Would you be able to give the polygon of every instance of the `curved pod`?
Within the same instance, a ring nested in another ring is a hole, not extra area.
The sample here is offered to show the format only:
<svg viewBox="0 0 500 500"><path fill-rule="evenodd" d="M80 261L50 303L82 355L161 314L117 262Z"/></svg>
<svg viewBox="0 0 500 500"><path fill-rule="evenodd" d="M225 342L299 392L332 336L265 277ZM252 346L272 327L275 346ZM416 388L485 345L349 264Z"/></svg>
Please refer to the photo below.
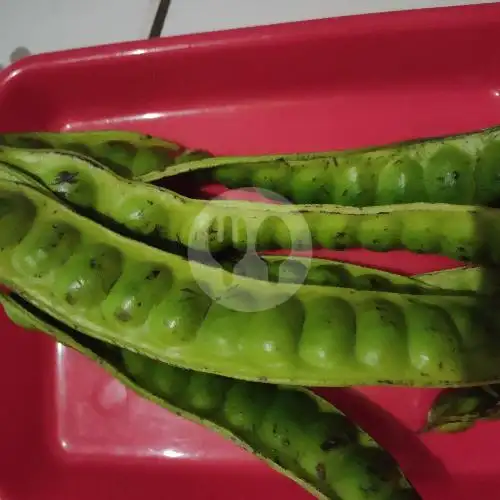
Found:
<svg viewBox="0 0 500 500"><path fill-rule="evenodd" d="M306 390L280 387L271 385L240 381L176 368L90 338L61 324L37 310L15 295L0 296L0 300L6 311L15 323L47 333L65 345L96 361L113 376L134 392L182 417L210 428L266 462L269 466L293 480L317 498L345 500L407 500L420 498L391 457L363 431L330 404Z"/></svg>
<svg viewBox="0 0 500 500"><path fill-rule="evenodd" d="M178 366L245 379L314 386L386 383L431 386L480 384L500 379L500 341L490 333L498 328L500 313L482 296L436 295L415 295L307 285L275 284L232 275L221 269L184 259L122 236L74 212L51 197L29 186L2 180L0 188L0 278L2 282L59 320L91 336ZM333 349L342 349L346 354L339 366L338 358L326 355ZM355 318L349 324L334 328L338 317ZM326 306L330 316L317 314L319 302ZM391 343L383 342L390 331Z"/></svg>

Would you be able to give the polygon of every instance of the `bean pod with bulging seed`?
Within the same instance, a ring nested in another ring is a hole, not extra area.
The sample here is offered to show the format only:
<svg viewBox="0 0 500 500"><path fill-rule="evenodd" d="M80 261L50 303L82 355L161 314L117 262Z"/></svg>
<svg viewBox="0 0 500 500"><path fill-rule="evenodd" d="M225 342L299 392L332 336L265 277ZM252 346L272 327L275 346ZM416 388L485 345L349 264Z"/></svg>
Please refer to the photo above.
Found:
<svg viewBox="0 0 500 500"><path fill-rule="evenodd" d="M239 274L259 280L263 274L265 279L274 282L302 283L311 285L343 287L361 290L375 290L419 294L470 294L497 295L500 291L500 272L495 268L460 266L453 268L408 276L360 265L320 258L314 258L286 255L267 255L263 254L244 261L244 265L230 261L222 262L225 268ZM265 264L265 272L261 269Z"/></svg>
<svg viewBox="0 0 500 500"><path fill-rule="evenodd" d="M306 257L274 255L259 255L255 254L242 260L229 259L219 263L227 270L243 276L266 281L327 286L334 286L352 288L359 290L373 290L409 293L442 293L444 287L431 286L420 280L368 267L341 262ZM7 164L0 162L0 179L11 181L31 186L56 199L55 194L44 184L36 180L22 170L14 168ZM439 281L437 273L431 273L431 281ZM446 293L454 290L445 290Z"/></svg>
<svg viewBox="0 0 500 500"><path fill-rule="evenodd" d="M101 165L67 153L1 148L0 161L11 164L35 176L54 192L77 207L90 210L104 222L111 220L136 233L147 235L149 244L162 247L173 242L181 246L214 253L226 249L247 250L248 246L261 250L274 248L299 250L312 245L331 249L364 248L376 251L403 249L424 253L438 253L454 259L494 266L500 262L500 210L477 207L442 204L417 204L359 208L354 207L281 205L234 200L193 200L155 186L118 177Z"/></svg>
<svg viewBox="0 0 500 500"><path fill-rule="evenodd" d="M144 154L144 149L159 148L170 149L177 157L177 162L186 161L196 158L195 153L204 156L209 156L207 152L195 151L187 151L175 143L150 136L133 132L115 131L87 131L78 133L48 133L44 132L36 133L6 134L0 135L0 144L33 149L60 149L85 154L109 167L115 164L114 155L118 156L120 167L113 169L116 174L123 176L123 167L126 172L125 176L140 180L143 175L161 170L160 163L167 167L161 155L157 156L158 161L153 161L149 154ZM392 287L386 280L393 282L394 278L386 274L382 276L378 270L370 271L378 275L367 278L359 265L357 269L345 263L331 264L320 260L315 264L314 259L306 279L305 283L353 287L359 289L386 289L382 282ZM430 285L448 289L478 291L485 284L489 285L487 292L495 292L497 288L494 271L476 268L458 268L430 273L415 278ZM302 280L304 272L300 258L288 257L286 261L274 256L261 256L268 265L270 279L277 278L279 269L280 279L296 281Z"/></svg>
<svg viewBox="0 0 500 500"><path fill-rule="evenodd" d="M423 432L434 430L445 433L465 431L473 426L479 421L500 420L500 384L494 384L475 387L444 390L437 396L430 409L427 416L427 422L423 429Z"/></svg>
<svg viewBox="0 0 500 500"><path fill-rule="evenodd" d="M47 333L63 344L94 360L113 376L136 393L176 414L213 430L263 460L273 468L296 482L317 498L341 500L407 500L420 498L391 457L362 430L328 402L305 390L242 381L176 368L88 337L51 318L13 294L9 296L0 295L0 301L13 321L21 326Z"/></svg>
<svg viewBox="0 0 500 500"><path fill-rule="evenodd" d="M221 263L225 269L239 275L255 279L261 279L275 283L283 283L304 284L320 286L330 286L363 290L398 292L409 294L423 294L427 293L448 294L454 292L436 286L428 285L417 278L401 275L369 267L325 259L288 255L254 255L238 261L227 260Z"/></svg>
<svg viewBox="0 0 500 500"><path fill-rule="evenodd" d="M483 284L493 285L494 270L480 268L471 268L466 266L409 277L369 267L323 259L287 255L259 255L255 254L238 261L239 255L232 259L228 258L219 263L227 270L245 276L266 281L352 288L359 290L372 290L411 293L464 293L495 293L496 288L492 286L485 288ZM56 196L46 185L36 180L24 171L0 162L0 179L14 181L32 186L50 195Z"/></svg>
<svg viewBox="0 0 500 500"><path fill-rule="evenodd" d="M403 204L418 202L498 206L500 199L500 128L496 127L466 134L409 141L384 146L353 150L303 154L271 155L243 157L215 157L168 167L163 172L155 171L143 176L144 181L156 181L161 178L193 172L198 178L215 180L231 188L252 187L262 188L278 193L296 204L331 204L349 206L359 206Z"/></svg>
<svg viewBox="0 0 500 500"><path fill-rule="evenodd" d="M7 181L0 181L0 281L55 318L93 337L177 366L248 380L262 380L293 385L330 386L388 384L444 387L482 384L500 380L500 338L491 334L499 328L500 314L488 298L451 295L418 295L365 291L342 288L265 283L181 258L120 235L78 214L53 198L29 186Z"/></svg>
<svg viewBox="0 0 500 500"><path fill-rule="evenodd" d="M0 134L0 144L18 148L39 149L51 150L52 149L69 151L93 158L107 166L119 175L127 178L138 177L158 171L162 171L169 166L208 157L210 153L199 150L189 150L177 143L148 135L127 131L104 130L102 131L67 132L52 133L48 132L16 133Z"/></svg>

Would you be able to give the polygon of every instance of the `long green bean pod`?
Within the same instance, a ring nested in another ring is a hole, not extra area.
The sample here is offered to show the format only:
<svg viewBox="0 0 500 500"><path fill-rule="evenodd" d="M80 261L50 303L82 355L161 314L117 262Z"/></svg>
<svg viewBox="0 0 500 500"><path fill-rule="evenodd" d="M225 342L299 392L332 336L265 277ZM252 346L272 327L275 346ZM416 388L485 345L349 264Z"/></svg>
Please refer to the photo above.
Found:
<svg viewBox="0 0 500 500"><path fill-rule="evenodd" d="M420 498L390 455L342 413L326 401L305 390L242 381L176 368L88 337L70 328L31 306L16 295L0 295L0 302L14 322L26 328L35 329L48 334L56 340L95 361L111 375L137 394L182 417L211 429L266 462L269 466L293 480L317 498L337 500L407 500Z"/></svg>

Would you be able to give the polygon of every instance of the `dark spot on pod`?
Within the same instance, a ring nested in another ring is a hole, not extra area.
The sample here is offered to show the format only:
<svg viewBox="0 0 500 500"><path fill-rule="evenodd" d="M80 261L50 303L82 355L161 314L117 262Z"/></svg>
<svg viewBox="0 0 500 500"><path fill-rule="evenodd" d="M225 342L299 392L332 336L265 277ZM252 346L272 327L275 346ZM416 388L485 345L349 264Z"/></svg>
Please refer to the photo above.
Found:
<svg viewBox="0 0 500 500"><path fill-rule="evenodd" d="M429 377L429 374L424 372L420 372L420 375L424 377Z"/></svg>
<svg viewBox="0 0 500 500"><path fill-rule="evenodd" d="M325 198L329 196L330 194L330 192L327 186L323 184L319 187L319 191L324 195L325 195Z"/></svg>
<svg viewBox="0 0 500 500"><path fill-rule="evenodd" d="M274 424L273 427L272 431L275 436L278 434L278 424Z"/></svg>
<svg viewBox="0 0 500 500"><path fill-rule="evenodd" d="M348 190L346 189L342 192L342 196L344 197L348 194Z"/></svg>
<svg viewBox="0 0 500 500"><path fill-rule="evenodd" d="M151 280L155 279L159 276L160 272L160 270L152 270L148 275L146 278L147 280Z"/></svg>
<svg viewBox="0 0 500 500"><path fill-rule="evenodd" d="M380 384L387 385L395 385L395 382L392 380L385 380L381 379L383 380L378 380L379 385Z"/></svg>
<svg viewBox="0 0 500 500"><path fill-rule="evenodd" d="M289 447L290 445L290 440L288 438L284 438L286 439L283 439L282 443L284 447Z"/></svg>
<svg viewBox="0 0 500 500"><path fill-rule="evenodd" d="M131 320L132 318L131 314L129 312L122 310L120 310L115 313L115 317L120 321L123 322L127 322Z"/></svg>
<svg viewBox="0 0 500 500"><path fill-rule="evenodd" d="M404 293L406 293L414 295L419 295L425 292L423 291L425 290L421 289L418 285L411 285L406 288L402 290L400 290Z"/></svg>
<svg viewBox="0 0 500 500"><path fill-rule="evenodd" d="M335 438L330 438L326 440L320 445L321 450L327 452L332 450L336 448L341 445L341 442Z"/></svg>
<svg viewBox="0 0 500 500"><path fill-rule="evenodd" d="M91 269L95 269L97 267L97 263L96 258L95 260L94 258L90 260L89 264Z"/></svg>
<svg viewBox="0 0 500 500"><path fill-rule="evenodd" d="M151 206L153 205L153 201L149 200L146 200L146 203Z"/></svg>
<svg viewBox="0 0 500 500"><path fill-rule="evenodd" d="M460 173L457 171L452 171L451 174L452 179L454 180L458 180L460 176Z"/></svg>
<svg viewBox="0 0 500 500"><path fill-rule="evenodd" d="M439 362L438 365L438 369L441 370L442 370L443 366L443 362Z"/></svg>
<svg viewBox="0 0 500 500"><path fill-rule="evenodd" d="M258 376L258 381L261 382L267 382L268 380L268 378L264 376L260 376L259 378Z"/></svg>
<svg viewBox="0 0 500 500"><path fill-rule="evenodd" d="M61 184L74 184L78 182L78 173L76 172L64 171L60 171L56 176L52 184L58 185Z"/></svg>
<svg viewBox="0 0 500 500"><path fill-rule="evenodd" d="M318 463L315 468L316 473L317 477L320 481L325 481L326 479L326 468L324 463Z"/></svg>
<svg viewBox="0 0 500 500"><path fill-rule="evenodd" d="M75 305L77 301L73 294L72 293L68 293L65 295L65 299L67 303L71 305Z"/></svg>
<svg viewBox="0 0 500 500"><path fill-rule="evenodd" d="M338 167L339 166L338 161L336 157L333 157L332 160L336 167Z"/></svg>
<svg viewBox="0 0 500 500"><path fill-rule="evenodd" d="M460 247L457 247L457 256L460 261L464 262L468 262L472 260L472 258L470 254L467 250L467 249L462 246L458 246Z"/></svg>
<svg viewBox="0 0 500 500"><path fill-rule="evenodd" d="M376 290L384 289L387 285L388 280L385 279L381 277L375 276L370 276L368 279L370 287Z"/></svg>

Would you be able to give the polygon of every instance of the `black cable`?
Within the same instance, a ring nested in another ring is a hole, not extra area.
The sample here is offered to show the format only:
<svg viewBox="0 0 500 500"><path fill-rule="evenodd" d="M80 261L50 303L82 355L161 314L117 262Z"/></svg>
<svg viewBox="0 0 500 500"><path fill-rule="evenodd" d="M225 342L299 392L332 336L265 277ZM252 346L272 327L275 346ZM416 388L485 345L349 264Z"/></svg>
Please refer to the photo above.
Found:
<svg viewBox="0 0 500 500"><path fill-rule="evenodd" d="M153 22L151 28L148 38L152 38L161 36L161 32L162 32L171 2L171 0L160 0Z"/></svg>

